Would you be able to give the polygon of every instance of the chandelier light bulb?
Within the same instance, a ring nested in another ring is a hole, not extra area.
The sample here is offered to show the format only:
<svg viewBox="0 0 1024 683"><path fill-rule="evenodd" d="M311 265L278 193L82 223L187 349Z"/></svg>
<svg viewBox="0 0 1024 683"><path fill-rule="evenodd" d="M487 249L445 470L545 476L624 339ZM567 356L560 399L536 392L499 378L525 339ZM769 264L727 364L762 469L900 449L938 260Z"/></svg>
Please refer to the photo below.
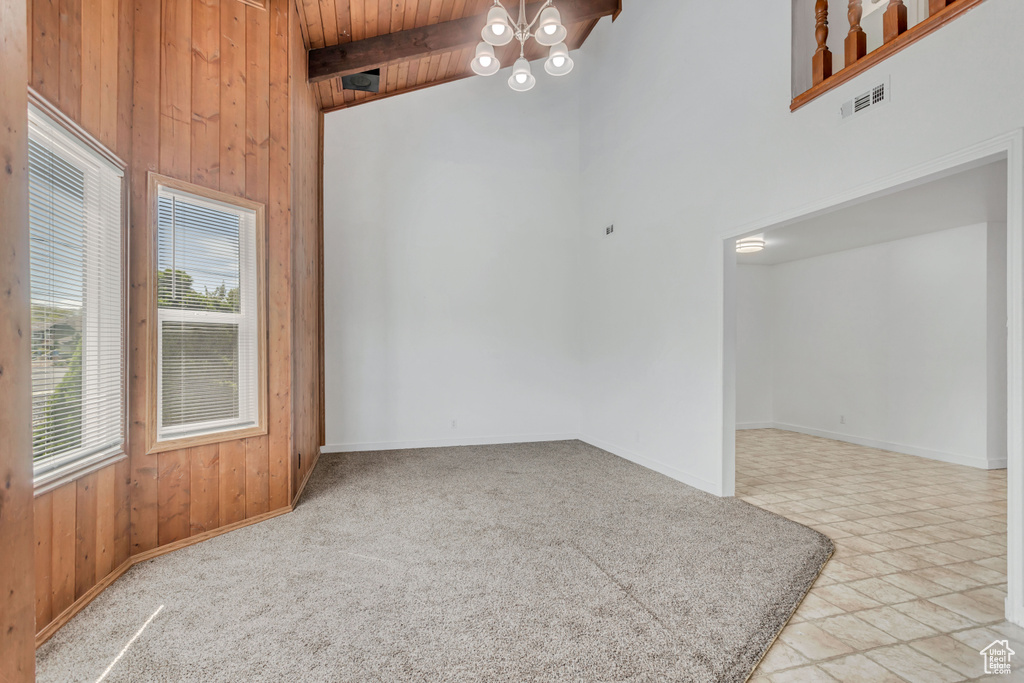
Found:
<svg viewBox="0 0 1024 683"><path fill-rule="evenodd" d="M574 67L574 61L570 58L568 49L565 43L559 43L551 48L548 58L545 63L545 71L552 76L562 76L566 75L572 71Z"/></svg>
<svg viewBox="0 0 1024 683"><path fill-rule="evenodd" d="M471 63L471 67L474 73L483 76L491 76L498 72L501 68L501 64L495 55L493 46L485 42L481 42L477 47L475 57Z"/></svg>
<svg viewBox="0 0 1024 683"><path fill-rule="evenodd" d="M506 45L512 41L514 36L508 24L508 13L502 6L497 5L489 10L486 24L482 32L482 37L484 41L493 46L502 46Z"/></svg>
<svg viewBox="0 0 1024 683"><path fill-rule="evenodd" d="M536 41L540 44L547 47L553 46L564 41L567 36L567 31L561 22L559 11L554 6L549 6L544 9L539 16L538 25L538 30L535 36Z"/></svg>
<svg viewBox="0 0 1024 683"><path fill-rule="evenodd" d="M509 79L509 86L514 90L518 92L525 92L530 90L536 85L536 80L531 71L529 61L524 58L519 58L514 65L512 75Z"/></svg>

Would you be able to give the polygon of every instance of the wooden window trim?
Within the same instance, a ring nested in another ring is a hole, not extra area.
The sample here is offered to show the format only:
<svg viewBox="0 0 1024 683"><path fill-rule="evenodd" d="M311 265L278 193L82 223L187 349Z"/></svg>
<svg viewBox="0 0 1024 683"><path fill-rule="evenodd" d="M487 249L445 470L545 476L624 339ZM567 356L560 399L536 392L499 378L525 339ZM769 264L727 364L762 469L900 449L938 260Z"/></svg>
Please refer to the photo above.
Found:
<svg viewBox="0 0 1024 683"><path fill-rule="evenodd" d="M791 111L795 111L832 90L844 84L920 40L984 2L984 0L958 0L936 14L925 19L890 42L871 52L850 66L842 69L829 78L794 98L791 104Z"/></svg>
<svg viewBox="0 0 1024 683"><path fill-rule="evenodd" d="M122 295L121 300L122 328L121 348L123 369L122 378L123 417L122 426L122 441L119 447L86 457L33 477L34 496L39 496L109 465L127 458L128 420L128 382L129 270L128 256L130 245L129 229L130 213L130 178L127 164L111 150L29 85L27 89L28 104L33 105L69 134L95 153L109 162L122 172L121 191L122 204L121 223L121 245Z"/></svg>
<svg viewBox="0 0 1024 683"><path fill-rule="evenodd" d="M150 271L151 283L148 300L149 340L147 415L147 455L265 435L268 433L267 323L266 262L266 205L230 194L206 188L150 171L148 175L148 220L151 254ZM258 422L257 426L222 431L188 437L159 441L157 431L157 394L158 388L157 375L159 344L158 333L158 295L155 276L158 260L158 198L161 187L176 190L255 212L257 340L257 410Z"/></svg>

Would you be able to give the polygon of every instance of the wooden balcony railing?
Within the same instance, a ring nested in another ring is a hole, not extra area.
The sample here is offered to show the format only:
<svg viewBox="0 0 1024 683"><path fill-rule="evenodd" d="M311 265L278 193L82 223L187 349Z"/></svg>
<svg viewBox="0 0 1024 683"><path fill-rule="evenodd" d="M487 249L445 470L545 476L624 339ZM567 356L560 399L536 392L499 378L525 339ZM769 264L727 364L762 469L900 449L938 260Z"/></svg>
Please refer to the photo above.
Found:
<svg viewBox="0 0 1024 683"><path fill-rule="evenodd" d="M850 28L845 41L845 67L833 73L833 56L827 44L829 33L829 0L818 0L815 4L815 36L817 47L812 59L813 85L810 89L794 98L791 105L792 112L851 79L931 33L979 4L985 0L929 0L929 16L914 26L908 28L907 8L903 0L890 0L883 14L883 45L872 52L867 52L867 36L861 25L863 14L863 0L849 0L848 17Z"/></svg>

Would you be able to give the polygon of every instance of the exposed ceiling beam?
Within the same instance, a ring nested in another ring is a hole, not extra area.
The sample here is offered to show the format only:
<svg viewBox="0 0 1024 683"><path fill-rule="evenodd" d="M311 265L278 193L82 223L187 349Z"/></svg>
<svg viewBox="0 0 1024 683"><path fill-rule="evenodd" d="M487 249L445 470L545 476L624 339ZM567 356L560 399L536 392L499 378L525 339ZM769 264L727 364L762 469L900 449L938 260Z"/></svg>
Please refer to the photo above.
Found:
<svg viewBox="0 0 1024 683"><path fill-rule="evenodd" d="M409 86L400 90L384 91L374 94L368 94L364 98L338 105L322 108L323 113L327 113L407 93L472 77L475 75L470 71L464 70L456 74L442 79ZM566 43L571 52L580 48L597 24L598 20L594 20L584 25L582 32L567 39ZM528 50L527 56L528 60L532 56ZM511 60L506 63L511 65ZM393 65L388 68L395 68Z"/></svg>
<svg viewBox="0 0 1024 683"><path fill-rule="evenodd" d="M310 50L308 60L308 81L314 83L337 77L354 74L385 66L390 63L408 61L467 47L480 41L485 14L460 19L388 34L349 43ZM562 23L567 26L616 14L621 10L621 0L558 0L557 6L562 16ZM545 2L534 2L527 6L528 15L532 16L544 6Z"/></svg>

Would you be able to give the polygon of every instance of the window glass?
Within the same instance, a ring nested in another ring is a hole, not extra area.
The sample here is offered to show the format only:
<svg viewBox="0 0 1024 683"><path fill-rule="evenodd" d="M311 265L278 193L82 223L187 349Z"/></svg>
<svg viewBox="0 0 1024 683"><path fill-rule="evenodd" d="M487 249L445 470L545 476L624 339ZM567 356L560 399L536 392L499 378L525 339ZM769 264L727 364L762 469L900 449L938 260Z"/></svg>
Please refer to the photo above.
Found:
<svg viewBox="0 0 1024 683"><path fill-rule="evenodd" d="M161 186L158 202L158 270L157 274L158 336L158 442L256 426L258 422L258 325L256 299L255 212Z"/></svg>
<svg viewBox="0 0 1024 683"><path fill-rule="evenodd" d="M38 484L40 476L74 468L86 460L119 452L124 440L123 264L123 172L33 106L29 110L29 205L33 436L33 461Z"/></svg>

